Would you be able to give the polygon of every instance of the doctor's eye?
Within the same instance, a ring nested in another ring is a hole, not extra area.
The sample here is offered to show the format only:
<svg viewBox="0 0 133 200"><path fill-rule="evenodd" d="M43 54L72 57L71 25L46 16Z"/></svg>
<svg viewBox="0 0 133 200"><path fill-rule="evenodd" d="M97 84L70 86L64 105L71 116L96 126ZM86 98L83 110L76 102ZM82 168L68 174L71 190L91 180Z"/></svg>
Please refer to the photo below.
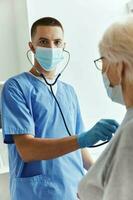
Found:
<svg viewBox="0 0 133 200"><path fill-rule="evenodd" d="M45 39L44 40L40 40L38 44L40 46L44 47L49 45L49 41Z"/></svg>
<svg viewBox="0 0 133 200"><path fill-rule="evenodd" d="M62 46L63 43L62 40L56 40L55 39L54 44L58 47Z"/></svg>

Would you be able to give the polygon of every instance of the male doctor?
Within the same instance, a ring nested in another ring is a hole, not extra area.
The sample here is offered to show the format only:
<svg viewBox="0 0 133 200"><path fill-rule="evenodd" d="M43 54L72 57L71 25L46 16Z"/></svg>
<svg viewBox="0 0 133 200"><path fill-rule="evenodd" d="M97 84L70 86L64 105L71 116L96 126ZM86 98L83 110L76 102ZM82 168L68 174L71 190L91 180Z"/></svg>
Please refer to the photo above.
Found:
<svg viewBox="0 0 133 200"><path fill-rule="evenodd" d="M76 200L77 186L84 174L84 167L87 171L92 162L88 152L85 148L93 145L100 140L110 140L118 125L114 120L101 120L91 129L85 132L79 106L77 97L72 86L58 80L52 87L52 91L46 83L46 81L50 83L55 81L55 77L56 69L63 59L65 46L64 39L64 31L60 21L50 17L46 17L38 20L32 25L31 32L31 42L29 42L29 46L34 55L34 61L33 66L30 71L19 74L11 78L5 83L2 95L2 115L4 140L8 145L9 158L10 176L10 182L11 200L43 200ZM54 93L64 116L65 121L72 136L68 136L68 132L66 128L59 108L53 96Z"/></svg>

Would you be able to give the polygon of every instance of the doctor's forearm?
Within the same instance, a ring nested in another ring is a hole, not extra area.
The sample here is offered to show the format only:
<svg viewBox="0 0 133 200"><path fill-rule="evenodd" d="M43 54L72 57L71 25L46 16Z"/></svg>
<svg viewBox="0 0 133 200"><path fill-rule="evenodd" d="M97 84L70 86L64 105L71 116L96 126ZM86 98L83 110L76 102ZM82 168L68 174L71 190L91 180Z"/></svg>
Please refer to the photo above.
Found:
<svg viewBox="0 0 133 200"><path fill-rule="evenodd" d="M22 159L26 162L34 161L39 160L44 160L53 159L57 157L61 156L79 149L79 146L77 142L76 136L67 137L59 139L48 139L36 138L25 135L24 135L16 137L14 135L14 140L16 144L18 151ZM22 137L24 138L19 138Z"/></svg>

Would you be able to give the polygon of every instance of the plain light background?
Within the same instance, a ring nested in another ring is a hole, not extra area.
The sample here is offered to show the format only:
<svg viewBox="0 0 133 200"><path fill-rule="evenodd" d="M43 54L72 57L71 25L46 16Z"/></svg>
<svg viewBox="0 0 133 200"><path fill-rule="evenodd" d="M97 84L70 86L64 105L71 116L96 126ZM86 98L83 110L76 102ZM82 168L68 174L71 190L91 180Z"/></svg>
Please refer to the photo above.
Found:
<svg viewBox="0 0 133 200"><path fill-rule="evenodd" d="M102 118L111 118L115 119L120 123L122 120L125 113L125 108L122 106L112 102L107 96L103 83L101 73L95 68L93 60L99 58L98 47L99 41L104 31L111 23L120 19L128 15L126 4L129 0L95 0L91 1L87 0L47 0L0 0L0 24L1 28L0 35L0 81L5 81L10 77L18 73L29 70L31 66L26 57L26 52L28 49L28 43L30 39L29 35L31 26L34 21L41 17L51 16L60 20L64 26L65 34L66 48L71 54L71 59L68 67L61 77L62 80L73 85L77 93L83 118L85 123L86 129L91 128L96 122L98 120ZM8 173L0 173L0 199L9 200L8 185ZM90 151L94 159L96 160L105 147L90 150ZM0 160L2 164L2 159L1 159L5 152L3 152L1 147ZM1 166L1 171L4 171Z"/></svg>

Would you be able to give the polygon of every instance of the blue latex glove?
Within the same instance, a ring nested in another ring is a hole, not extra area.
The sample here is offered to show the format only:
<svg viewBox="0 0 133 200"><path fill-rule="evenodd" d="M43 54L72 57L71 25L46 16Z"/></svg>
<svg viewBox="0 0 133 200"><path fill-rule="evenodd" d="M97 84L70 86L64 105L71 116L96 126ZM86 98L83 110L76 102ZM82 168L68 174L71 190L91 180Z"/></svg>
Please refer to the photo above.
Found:
<svg viewBox="0 0 133 200"><path fill-rule="evenodd" d="M99 141L100 140L104 141L108 140L108 141L112 138L112 134L115 133L119 125L115 120L109 119L103 119L101 120L94 125L94 127L87 131L78 135L77 136L77 141L80 147L81 148L88 147L93 145Z"/></svg>

